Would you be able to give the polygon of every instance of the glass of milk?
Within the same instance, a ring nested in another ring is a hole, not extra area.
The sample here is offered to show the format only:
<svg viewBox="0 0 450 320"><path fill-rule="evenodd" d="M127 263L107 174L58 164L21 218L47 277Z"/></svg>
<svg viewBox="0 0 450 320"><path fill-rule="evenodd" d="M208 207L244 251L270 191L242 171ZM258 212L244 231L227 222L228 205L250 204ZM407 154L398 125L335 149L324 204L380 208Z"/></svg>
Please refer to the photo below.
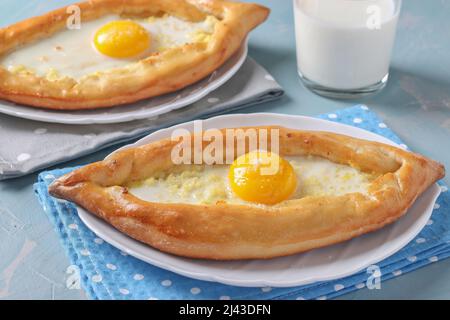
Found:
<svg viewBox="0 0 450 320"><path fill-rule="evenodd" d="M293 0L294 8L297 54L298 72L304 84L313 91L319 94L336 98L354 98L379 91L384 87L388 79L390 58L394 42L397 23L402 0Z"/></svg>

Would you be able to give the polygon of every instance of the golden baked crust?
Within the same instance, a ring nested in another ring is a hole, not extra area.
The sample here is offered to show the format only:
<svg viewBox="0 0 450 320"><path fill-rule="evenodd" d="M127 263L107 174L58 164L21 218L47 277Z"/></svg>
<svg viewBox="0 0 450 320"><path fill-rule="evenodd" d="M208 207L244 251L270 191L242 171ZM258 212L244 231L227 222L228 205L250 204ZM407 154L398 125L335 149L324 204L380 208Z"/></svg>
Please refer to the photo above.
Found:
<svg viewBox="0 0 450 320"><path fill-rule="evenodd" d="M71 78L52 80L29 73L13 73L0 66L0 98L36 107L65 110L88 109L106 107L129 103L175 91L194 83L207 76L223 64L232 54L236 52L248 33L265 20L270 10L260 5L219 0L91 0L77 4L81 8L81 21L91 21L108 14L115 14L129 16L147 16L156 15L162 12L193 21L203 20L207 15L213 15L219 19L210 41L206 43L194 43L170 49L157 54L153 54L137 63L124 68L117 68L112 71L89 75L77 81ZM68 15L65 7L46 14L42 16L29 19L0 30L0 58L23 45L48 37L65 28Z"/></svg>
<svg viewBox="0 0 450 320"><path fill-rule="evenodd" d="M367 194L351 193L339 196L316 196L284 201L275 207L218 203L214 205L158 203L144 201L129 193L124 185L133 181L145 179L158 172L169 170L175 166L171 160L171 150L178 143L169 139L118 152L105 160L88 165L58 179L48 189L52 195L72 201L98 216L129 236L163 251L188 257L226 260L231 259L244 259L267 258L288 255L340 242L380 228L400 218L414 202L418 196L437 180L443 177L445 172L443 165L417 154L383 144L327 132L301 131L277 127L280 131L280 152L281 156L314 155L329 159L334 162L349 165L365 172L377 173L378 177L369 185Z"/></svg>

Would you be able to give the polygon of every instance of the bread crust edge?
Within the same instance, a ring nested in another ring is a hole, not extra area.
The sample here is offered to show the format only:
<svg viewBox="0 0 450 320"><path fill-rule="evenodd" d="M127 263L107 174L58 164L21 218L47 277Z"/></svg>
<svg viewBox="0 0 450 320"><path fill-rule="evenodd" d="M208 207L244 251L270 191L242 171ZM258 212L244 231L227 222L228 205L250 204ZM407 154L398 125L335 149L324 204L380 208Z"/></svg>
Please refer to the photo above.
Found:
<svg viewBox="0 0 450 320"><path fill-rule="evenodd" d="M339 196L309 197L286 201L281 206L265 207L226 204L202 205L146 202L132 195L121 184L134 179L142 179L151 172L169 168L170 151L176 142L166 139L142 146L121 151L106 159L78 169L54 181L48 189L53 196L72 201L106 221L125 234L162 251L186 257L221 260L252 259L264 259L293 254L338 243L381 228L395 221L405 214L417 198L434 182L444 177L445 169L442 164L417 154L388 145L328 132L304 131L278 127L280 131L280 155L310 154L327 158L336 162L355 166L365 171L375 171L381 173L370 185L367 194L351 193ZM266 127L254 127L258 130Z"/></svg>

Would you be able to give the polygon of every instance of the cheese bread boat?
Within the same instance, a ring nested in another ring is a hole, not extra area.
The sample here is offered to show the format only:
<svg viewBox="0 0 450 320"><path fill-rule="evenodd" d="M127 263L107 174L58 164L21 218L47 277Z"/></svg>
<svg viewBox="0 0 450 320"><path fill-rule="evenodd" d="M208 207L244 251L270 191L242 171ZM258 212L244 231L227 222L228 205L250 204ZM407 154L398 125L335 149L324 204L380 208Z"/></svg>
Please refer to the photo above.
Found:
<svg viewBox="0 0 450 320"><path fill-rule="evenodd" d="M219 0L90 0L53 11L44 15L23 21L0 30L0 99L43 108L64 110L101 108L125 104L175 91L194 83L211 74L238 50L249 32L265 20L269 13L268 9L260 5Z"/></svg>
<svg viewBox="0 0 450 320"><path fill-rule="evenodd" d="M106 221L125 234L162 251L187 257L225 260L270 258L288 255L341 242L378 229L399 219L425 190L445 173L443 165L420 155L388 145L328 132L302 131L279 127L232 128L232 131L254 129L260 136L262 131L275 128L279 131L279 154L282 159L280 165L285 171L272 181L270 190L249 184L250 188L230 188L230 172L237 174L245 167L235 167L232 172L229 164L174 164L172 152L180 141L168 139L116 152L105 160L84 166L56 180L48 189L53 196L72 201ZM250 147L238 151L240 139L237 134L231 147L228 138L223 140L223 148L234 153L234 167L237 158L250 154ZM291 185L295 190L283 201L272 201ZM297 183L292 183L290 172L295 173ZM206 148L210 142L202 141L202 147ZM252 177L264 184L256 175Z"/></svg>

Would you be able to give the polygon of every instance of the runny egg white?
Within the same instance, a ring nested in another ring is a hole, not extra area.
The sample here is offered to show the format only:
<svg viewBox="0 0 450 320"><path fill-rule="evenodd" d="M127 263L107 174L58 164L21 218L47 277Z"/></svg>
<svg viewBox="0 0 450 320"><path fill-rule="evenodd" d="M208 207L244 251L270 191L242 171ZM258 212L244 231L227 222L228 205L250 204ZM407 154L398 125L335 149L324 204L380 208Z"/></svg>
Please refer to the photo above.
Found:
<svg viewBox="0 0 450 320"><path fill-rule="evenodd" d="M219 202L223 202L231 204L254 204L246 201L236 195L231 188L228 174L230 169L230 165L215 165L211 166L201 165L194 165L180 172L169 173L160 177L151 177L143 181L138 181L127 186L130 193L146 201L168 203L213 204ZM375 177L371 174L361 172L352 167L335 163L324 158L313 156L296 156L284 158L290 163L297 177L297 186L295 191L288 199L297 199L309 196L337 196L355 192L366 193L369 185ZM283 186L272 186L277 189Z"/></svg>
<svg viewBox="0 0 450 320"><path fill-rule="evenodd" d="M205 20L198 22L186 21L176 17L168 15L143 19L126 19L113 15L109 15L96 20L81 23L81 28L72 30L66 29L48 38L37 41L10 53L0 60L1 66L12 72L27 72L46 77L50 80L55 80L67 77L77 80L86 75L126 66L151 54L189 43L209 41L214 30L217 19L212 16L207 16ZM107 33L112 30L116 31L103 46L99 46L98 39L103 40L108 37ZM123 36L128 36L127 42L120 44ZM132 50L123 52L127 48Z"/></svg>

